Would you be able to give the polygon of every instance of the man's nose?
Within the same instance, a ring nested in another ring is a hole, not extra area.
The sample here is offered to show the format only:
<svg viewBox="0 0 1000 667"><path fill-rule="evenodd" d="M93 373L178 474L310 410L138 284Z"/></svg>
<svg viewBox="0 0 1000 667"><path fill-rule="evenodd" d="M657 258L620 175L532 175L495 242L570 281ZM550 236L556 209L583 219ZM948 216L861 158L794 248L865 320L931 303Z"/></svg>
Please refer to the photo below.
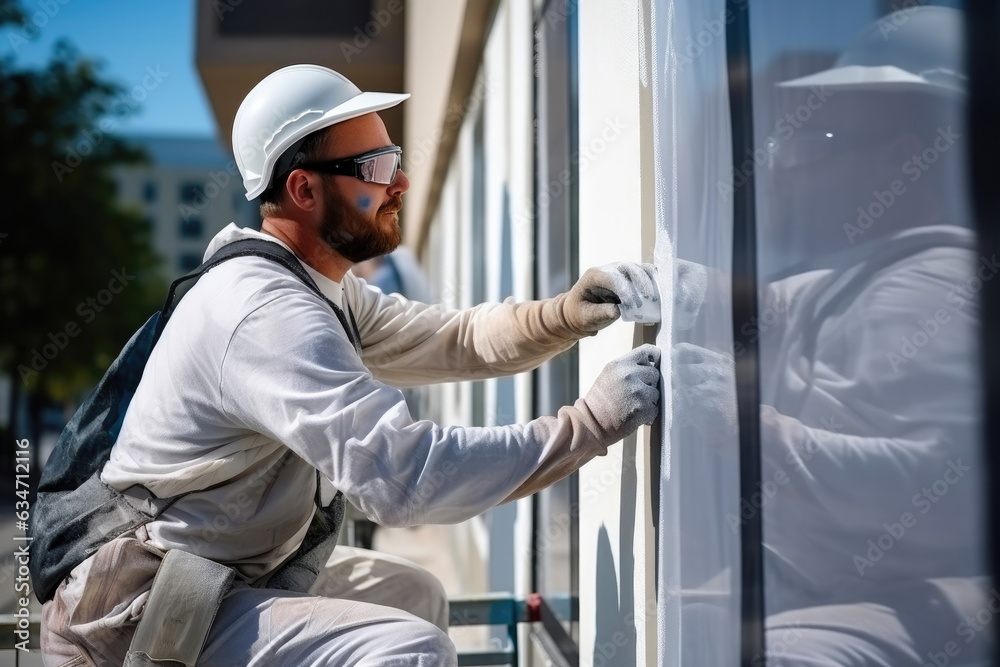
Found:
<svg viewBox="0 0 1000 667"><path fill-rule="evenodd" d="M397 170L396 178L388 185L388 193L390 196L401 195L408 191L409 187L409 181L402 169L401 168Z"/></svg>

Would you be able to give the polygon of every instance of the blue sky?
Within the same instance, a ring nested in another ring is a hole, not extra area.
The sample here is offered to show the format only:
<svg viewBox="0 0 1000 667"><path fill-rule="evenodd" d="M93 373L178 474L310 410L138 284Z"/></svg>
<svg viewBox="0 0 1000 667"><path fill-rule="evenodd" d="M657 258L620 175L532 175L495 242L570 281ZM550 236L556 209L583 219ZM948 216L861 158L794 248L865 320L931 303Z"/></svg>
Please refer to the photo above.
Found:
<svg viewBox="0 0 1000 667"><path fill-rule="evenodd" d="M11 28L0 31L0 46L4 55L14 54L20 66L41 65L48 60L54 43L60 38L67 38L85 56L103 63L103 77L116 81L129 90L142 83L148 72L146 68L159 69L163 81L147 93L138 110L120 124L121 133L196 136L216 136L216 126L194 64L195 0L175 0L163 2L139 2L135 0L21 0L20 5L29 20L41 25L35 38L24 44L11 38Z"/></svg>

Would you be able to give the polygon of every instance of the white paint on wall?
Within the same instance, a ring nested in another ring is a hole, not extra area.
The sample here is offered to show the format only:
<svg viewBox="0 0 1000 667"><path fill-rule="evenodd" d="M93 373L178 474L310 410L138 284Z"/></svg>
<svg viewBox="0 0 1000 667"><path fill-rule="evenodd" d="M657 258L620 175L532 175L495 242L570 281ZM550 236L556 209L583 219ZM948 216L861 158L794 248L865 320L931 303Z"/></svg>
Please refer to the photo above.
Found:
<svg viewBox="0 0 1000 667"><path fill-rule="evenodd" d="M663 351L660 365L671 395L691 396L698 386L680 366L671 365L670 351L682 343L725 352L732 343L731 305L728 294L732 244L732 203L718 196L718 185L730 179L731 149L725 36L706 27L723 25L727 12L724 0L651 0L650 30L656 203L656 260L661 278L677 281L671 286L661 282L660 289L672 292L664 301L664 318L657 341ZM658 660L659 667L679 667L693 664L726 665L738 662L739 626L738 591L731 584L739 581L739 537L722 519L738 502L738 457L721 453L739 451L735 432L724 438L704 435L704 417L688 410L674 415L665 409L659 505ZM715 287L710 303L701 304L708 272ZM701 315L694 319L694 302L700 303ZM663 271L669 263L677 270Z"/></svg>

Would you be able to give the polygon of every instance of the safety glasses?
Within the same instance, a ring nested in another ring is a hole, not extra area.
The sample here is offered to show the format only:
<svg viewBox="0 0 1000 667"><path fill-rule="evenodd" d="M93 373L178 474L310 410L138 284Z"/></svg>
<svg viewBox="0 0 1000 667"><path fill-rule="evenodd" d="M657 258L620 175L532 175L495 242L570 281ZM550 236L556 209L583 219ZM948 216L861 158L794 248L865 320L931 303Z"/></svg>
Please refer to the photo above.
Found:
<svg viewBox="0 0 1000 667"><path fill-rule="evenodd" d="M398 146L390 145L356 156L340 159L302 164L298 168L312 170L335 175L346 175L355 177L367 182L387 185L393 182L400 167L402 149Z"/></svg>

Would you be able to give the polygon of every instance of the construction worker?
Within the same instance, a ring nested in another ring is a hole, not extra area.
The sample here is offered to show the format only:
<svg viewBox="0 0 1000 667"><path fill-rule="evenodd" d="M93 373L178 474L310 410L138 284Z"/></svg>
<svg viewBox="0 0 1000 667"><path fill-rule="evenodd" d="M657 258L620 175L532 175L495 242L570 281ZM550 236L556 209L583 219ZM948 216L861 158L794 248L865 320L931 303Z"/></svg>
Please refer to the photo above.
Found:
<svg viewBox="0 0 1000 667"><path fill-rule="evenodd" d="M233 146L249 199L260 197L263 221L260 232L230 225L213 238L204 257L244 238L262 238L294 253L325 298L273 260L241 256L214 267L180 300L148 362L100 481L122 493L140 487L159 497L181 496L155 520L110 541L71 572L44 608L42 646L45 665L90 664L156 664L164 657L131 643L136 632L190 635L198 665L455 665L455 649L445 632L448 610L440 588L409 563L370 552L336 550L309 590L273 586L296 555L316 516L317 485L330 485L374 521L389 526L458 522L557 482L659 413L658 350L647 344L608 364L586 396L557 412L522 425L473 428L449 427L411 419L399 388L418 384L497 377L530 370L618 319L618 302L637 303L656 297L651 266L622 263L587 271L571 290L552 299L523 303L488 303L461 312L382 294L351 274L353 264L392 251L400 241L398 212L409 183L377 111L401 103L407 95L362 92L340 74L322 67L296 64L263 79L245 98L234 121ZM153 584L162 559L171 549L190 553L236 570L236 580L200 627L151 628L152 589L188 586L195 597L199 587L196 574L177 573L167 586Z"/></svg>

